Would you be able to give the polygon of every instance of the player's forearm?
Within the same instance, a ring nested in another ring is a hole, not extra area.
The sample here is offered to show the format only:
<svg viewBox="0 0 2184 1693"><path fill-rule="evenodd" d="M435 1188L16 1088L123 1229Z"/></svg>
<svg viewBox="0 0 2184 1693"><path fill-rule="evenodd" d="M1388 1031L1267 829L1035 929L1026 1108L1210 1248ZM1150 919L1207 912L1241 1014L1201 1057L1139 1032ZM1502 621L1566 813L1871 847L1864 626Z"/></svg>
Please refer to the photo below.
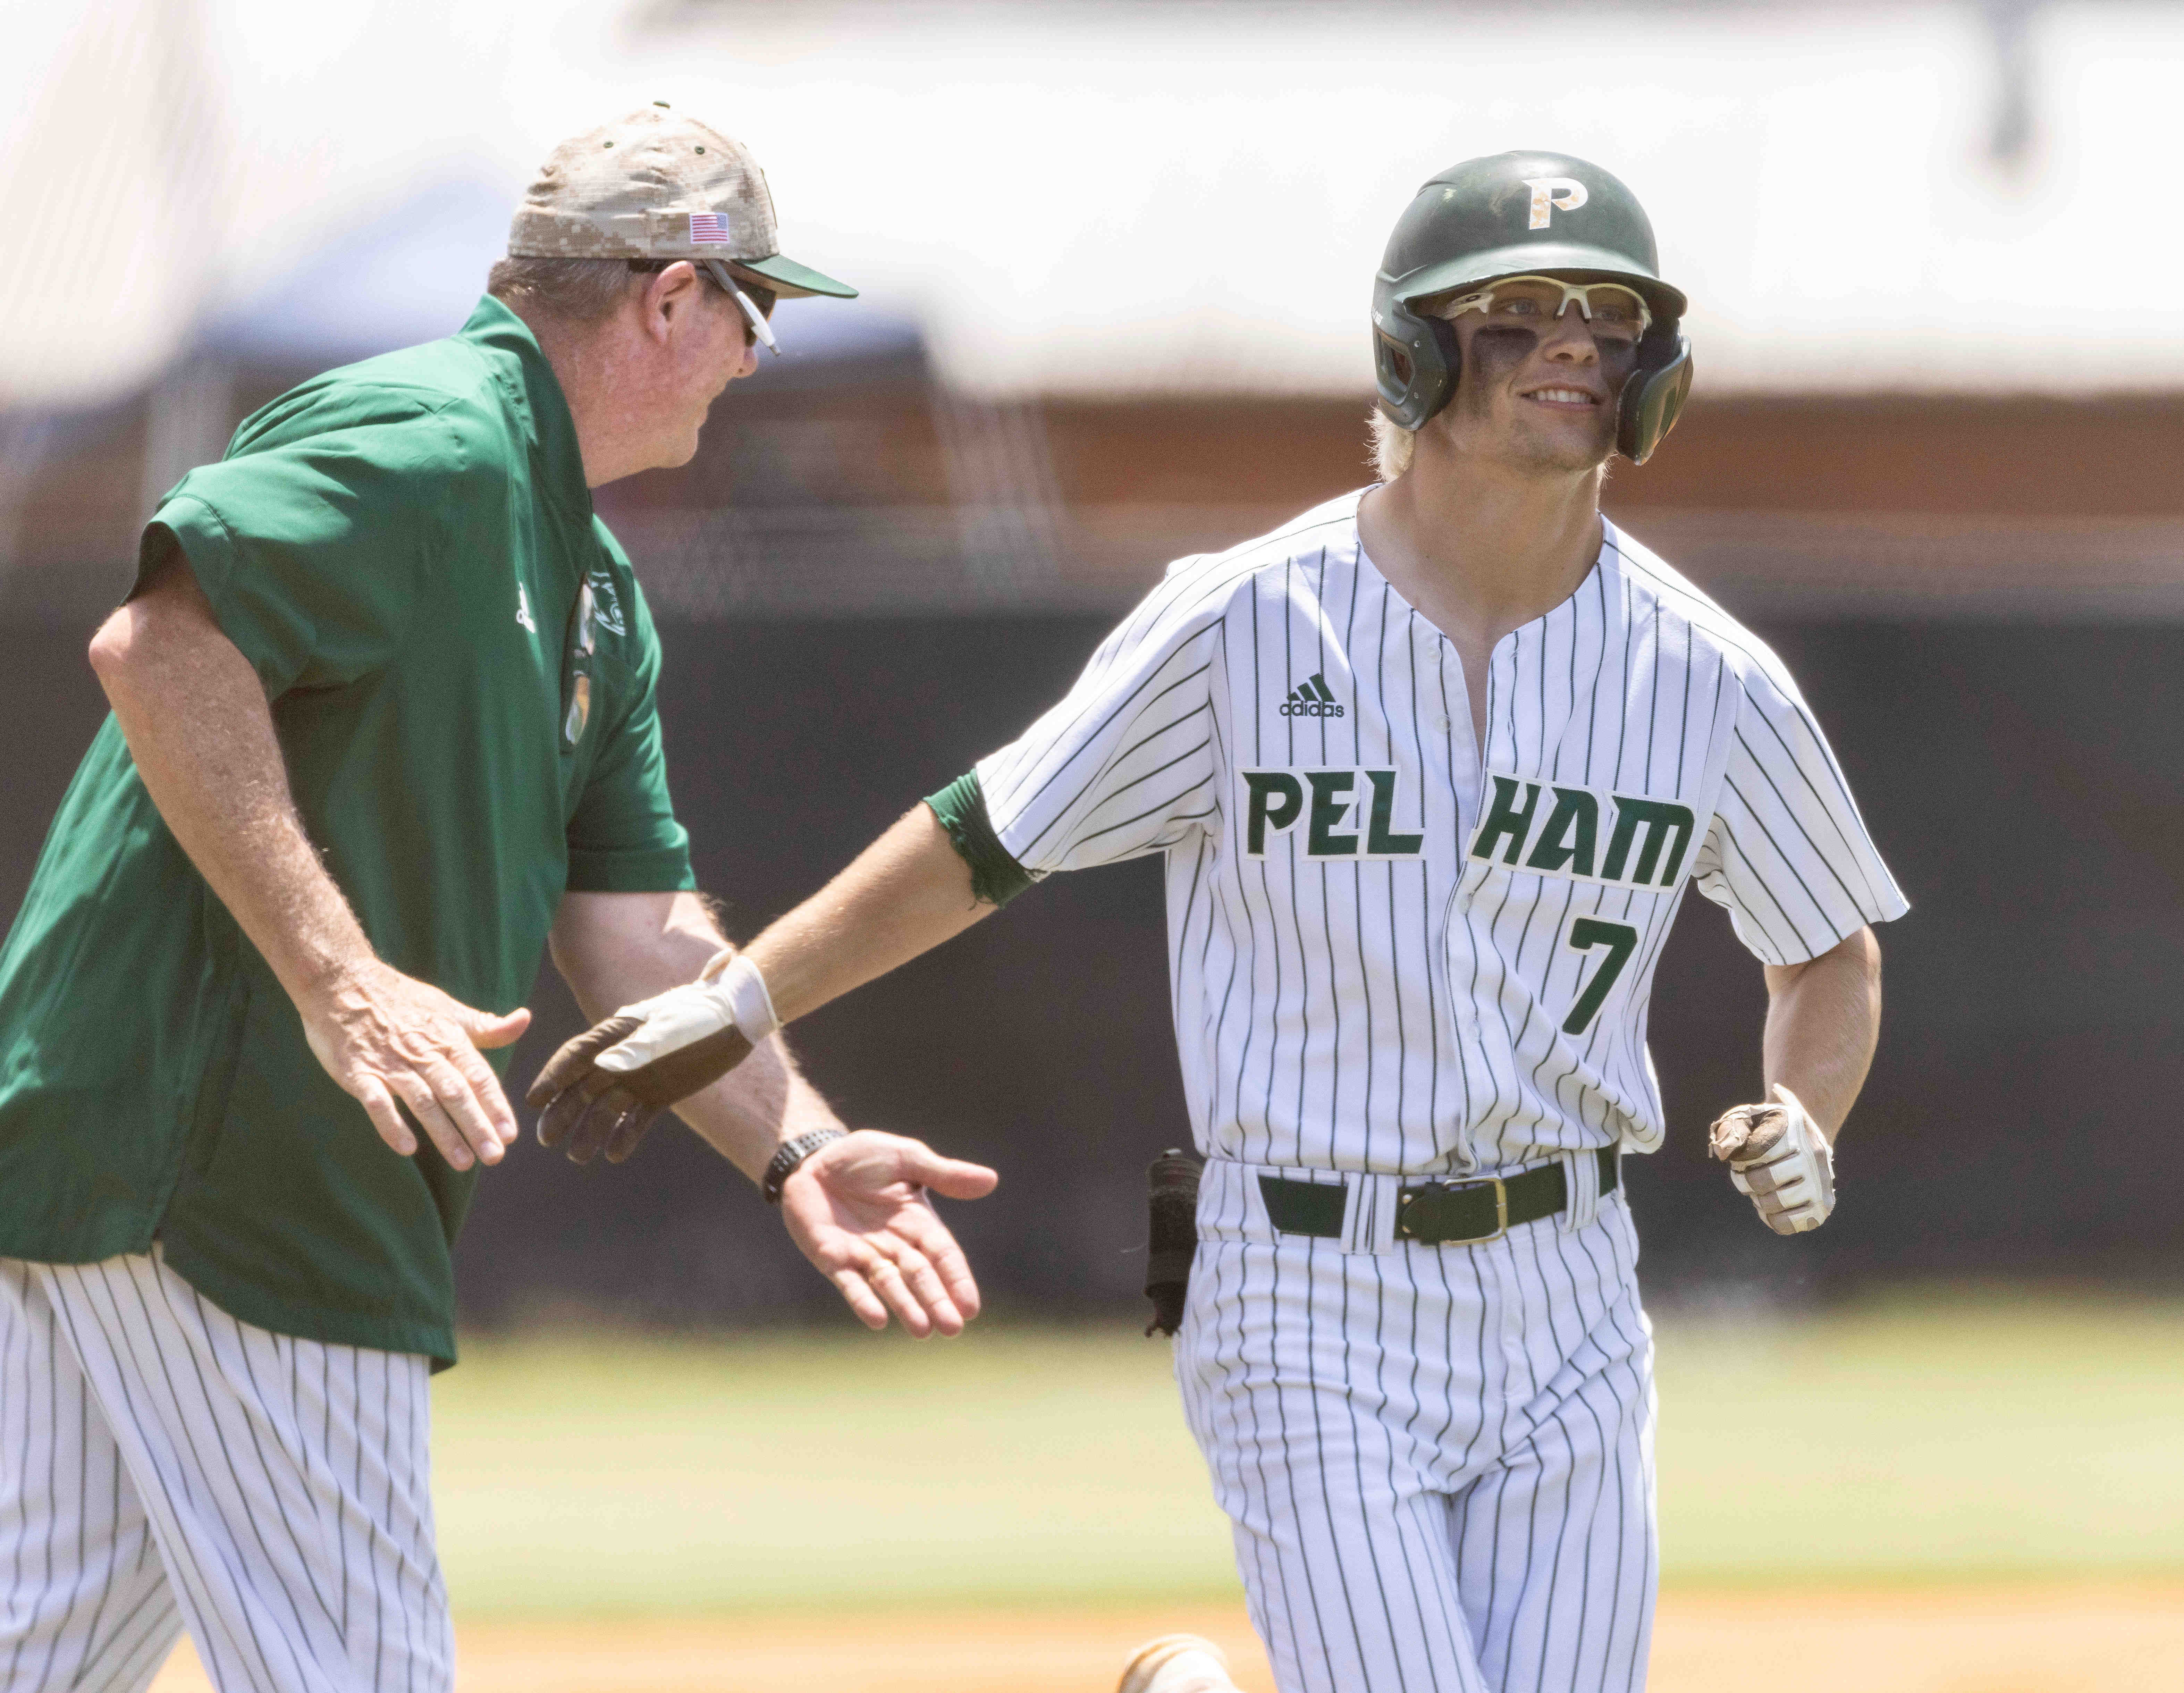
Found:
<svg viewBox="0 0 2184 1693"><path fill-rule="evenodd" d="M1829 952L1802 965L1767 970L1769 1001L1763 1047L1764 1074L1769 1088L1778 1083L1793 1092L1831 1139L1840 1129L1862 1089L1877 1042L1881 1000L1881 975L1879 944L1869 928L1862 928Z"/></svg>
<svg viewBox="0 0 2184 1693"><path fill-rule="evenodd" d="M660 1111L671 1107L741 1167L756 1175L780 1142L834 1122L831 1111L800 1079L776 1033L781 1026L942 942L993 908L973 897L972 871L933 813L922 805L894 826L825 889L777 923L713 977L702 972L722 943L685 922L653 921L642 972L604 975L602 960L628 950L586 938L602 920L617 924L649 899L665 906L671 895L570 895L556 921L554 954L596 1022L547 1061L526 1095L540 1112L539 1137L582 1163L603 1150L611 1161L627 1157ZM641 1000L648 1003L627 1016L605 1014ZM679 910L704 918L694 900Z"/></svg>
<svg viewBox="0 0 2184 1693"><path fill-rule="evenodd" d="M309 839L295 807L266 699L254 669L222 632L193 576L177 563L109 618L92 643L91 657L147 790L177 841L296 1002L326 994L345 969L373 958L370 944Z"/></svg>
<svg viewBox="0 0 2184 1693"><path fill-rule="evenodd" d="M922 954L965 930L996 908L973 897L970 869L929 808L922 803L903 817L823 889L763 932L747 950L763 977L776 1011L783 1022L793 1021Z"/></svg>
<svg viewBox="0 0 2184 1693"><path fill-rule="evenodd" d="M597 1021L617 1008L689 982L727 944L698 895L686 893L669 895L572 894L566 896L553 933L552 954L586 1016ZM755 1182L780 1144L815 1128L839 1127L839 1118L802 1076L785 1044L777 1036L761 1044L743 1064L715 1083L677 1105L677 1114L722 1155Z"/></svg>

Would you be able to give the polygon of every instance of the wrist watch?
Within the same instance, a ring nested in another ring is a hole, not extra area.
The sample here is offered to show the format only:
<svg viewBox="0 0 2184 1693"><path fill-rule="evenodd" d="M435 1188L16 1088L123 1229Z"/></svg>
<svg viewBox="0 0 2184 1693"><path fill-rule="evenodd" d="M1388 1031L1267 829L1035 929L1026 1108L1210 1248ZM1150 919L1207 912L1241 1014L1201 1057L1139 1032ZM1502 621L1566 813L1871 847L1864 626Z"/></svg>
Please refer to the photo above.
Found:
<svg viewBox="0 0 2184 1693"><path fill-rule="evenodd" d="M766 1167L760 1183L766 1202L777 1206L780 1201L783 1186L790 1175L812 1154L829 1142L844 1138L846 1131L838 1128L824 1128L805 1133L778 1147Z"/></svg>

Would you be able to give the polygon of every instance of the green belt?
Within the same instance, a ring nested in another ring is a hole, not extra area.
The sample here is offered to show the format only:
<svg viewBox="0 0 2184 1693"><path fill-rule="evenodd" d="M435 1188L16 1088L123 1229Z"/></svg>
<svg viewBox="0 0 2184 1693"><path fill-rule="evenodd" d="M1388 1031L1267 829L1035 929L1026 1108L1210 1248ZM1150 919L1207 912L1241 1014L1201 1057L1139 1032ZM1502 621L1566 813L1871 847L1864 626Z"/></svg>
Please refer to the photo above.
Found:
<svg viewBox="0 0 2184 1693"><path fill-rule="evenodd" d="M1561 1213L1568 1201L1564 1166L1558 1159L1507 1178L1452 1183L1432 1180L1400 1188L1394 1237L1429 1245L1482 1244L1501 1238L1510 1228ZM1258 1178L1269 1221L1279 1233L1326 1239L1342 1237L1346 1186L1303 1182L1262 1174ZM1619 1180L1619 1154L1615 1149L1597 1150L1602 1195L1615 1190Z"/></svg>

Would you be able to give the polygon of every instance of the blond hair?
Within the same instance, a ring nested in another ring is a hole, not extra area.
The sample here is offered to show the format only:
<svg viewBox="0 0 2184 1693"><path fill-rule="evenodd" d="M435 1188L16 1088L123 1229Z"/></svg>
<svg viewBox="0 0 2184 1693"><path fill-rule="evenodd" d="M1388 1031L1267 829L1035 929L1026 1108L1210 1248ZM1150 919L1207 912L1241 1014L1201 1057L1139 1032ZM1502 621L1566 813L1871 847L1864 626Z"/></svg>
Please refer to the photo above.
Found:
<svg viewBox="0 0 2184 1693"><path fill-rule="evenodd" d="M1371 464L1383 483L1394 482L1409 469L1415 452L1416 433L1400 426L1386 416L1376 405L1368 413L1372 450Z"/></svg>

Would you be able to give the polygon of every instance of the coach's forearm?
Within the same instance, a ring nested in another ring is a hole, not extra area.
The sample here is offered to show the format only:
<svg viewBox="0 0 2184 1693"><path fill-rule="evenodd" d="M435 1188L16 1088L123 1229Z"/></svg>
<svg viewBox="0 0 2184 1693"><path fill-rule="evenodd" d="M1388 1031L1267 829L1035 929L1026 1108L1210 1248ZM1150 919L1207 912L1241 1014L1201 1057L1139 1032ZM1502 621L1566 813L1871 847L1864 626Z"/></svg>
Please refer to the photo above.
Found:
<svg viewBox="0 0 2184 1693"><path fill-rule="evenodd" d="M1777 1082L1794 1093L1831 1139L1837 1133L1863 1087L1876 1045L1881 1005L1881 972L1879 944L1869 927L1863 927L1836 947L1803 964L1767 967L1769 1001L1763 1047L1764 1074L1769 1089Z"/></svg>
<svg viewBox="0 0 2184 1693"><path fill-rule="evenodd" d="M776 1150L784 1143L815 1129L845 1127L827 1100L804 1078L778 1033L760 1044L744 1063L721 1081L673 1107L677 1115L754 1183L760 1181Z"/></svg>
<svg viewBox="0 0 2184 1693"><path fill-rule="evenodd" d="M688 982L727 944L697 894L566 894L552 933L552 954L586 1016L595 1021L628 1004ZM679 1117L733 1164L756 1182L780 1144L814 1129L842 1126L833 1109L802 1076L785 1044L777 1036L763 1043L736 1070L674 1107Z"/></svg>
<svg viewBox="0 0 2184 1693"><path fill-rule="evenodd" d="M922 803L906 814L822 890L764 931L746 950L766 982L777 1013L783 1022L792 1022L956 936L997 908L973 897L970 869L930 809Z"/></svg>
<svg viewBox="0 0 2184 1693"><path fill-rule="evenodd" d="M113 614L93 638L89 654L150 797L181 847L296 1002L323 994L346 968L374 958L368 938L309 840L294 804L265 694L254 667L225 636L192 573L177 560L159 572L147 588Z"/></svg>

